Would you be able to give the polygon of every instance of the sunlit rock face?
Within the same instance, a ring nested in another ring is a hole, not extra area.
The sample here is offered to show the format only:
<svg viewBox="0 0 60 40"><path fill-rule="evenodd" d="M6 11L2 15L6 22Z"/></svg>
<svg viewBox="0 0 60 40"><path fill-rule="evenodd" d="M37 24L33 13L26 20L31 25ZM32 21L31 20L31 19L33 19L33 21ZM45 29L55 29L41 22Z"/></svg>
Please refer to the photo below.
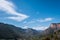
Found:
<svg viewBox="0 0 60 40"><path fill-rule="evenodd" d="M50 34L55 32L59 30L60 30L60 23L51 23L49 28L44 31L45 34Z"/></svg>
<svg viewBox="0 0 60 40"><path fill-rule="evenodd" d="M53 23L49 26L53 29L56 29L57 28L57 24L55 23Z"/></svg>
<svg viewBox="0 0 60 40"><path fill-rule="evenodd" d="M60 30L60 23L57 24L57 29Z"/></svg>
<svg viewBox="0 0 60 40"><path fill-rule="evenodd" d="M53 23L49 26L53 29L55 29L60 30L60 23Z"/></svg>

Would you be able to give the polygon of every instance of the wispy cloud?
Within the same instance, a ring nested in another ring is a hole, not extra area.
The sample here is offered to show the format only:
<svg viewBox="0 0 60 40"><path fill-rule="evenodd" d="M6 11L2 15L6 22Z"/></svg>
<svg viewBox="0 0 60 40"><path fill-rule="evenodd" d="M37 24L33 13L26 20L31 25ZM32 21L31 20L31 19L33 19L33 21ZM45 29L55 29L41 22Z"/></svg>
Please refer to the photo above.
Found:
<svg viewBox="0 0 60 40"><path fill-rule="evenodd" d="M7 14L14 15L14 17L8 17L6 18L18 21L21 21L29 17L30 16L24 15L26 14L19 13L15 10L15 6L16 7L13 3L6 0L0 0L0 10L5 11Z"/></svg>
<svg viewBox="0 0 60 40"><path fill-rule="evenodd" d="M26 28L31 28L37 30L44 30L48 28L48 26L44 26L39 24L39 23L44 22L48 22L53 20L55 18L46 18L42 19L38 19L29 21L30 22L25 21L24 23L24 27L22 28L28 29ZM27 25L27 26L26 27L26 25Z"/></svg>
<svg viewBox="0 0 60 40"><path fill-rule="evenodd" d="M42 22L46 22L51 21L55 18L46 18L44 19L40 19L36 21Z"/></svg>
<svg viewBox="0 0 60 40"><path fill-rule="evenodd" d="M30 28L28 26L24 26L23 29L25 29Z"/></svg>
<svg viewBox="0 0 60 40"><path fill-rule="evenodd" d="M32 29L39 30L45 30L49 27L41 26L35 26L33 27L25 26L21 28L25 29L32 28Z"/></svg>
<svg viewBox="0 0 60 40"><path fill-rule="evenodd" d="M49 27L39 26L35 26L37 27L32 27L32 29L39 30L44 30L48 28Z"/></svg>

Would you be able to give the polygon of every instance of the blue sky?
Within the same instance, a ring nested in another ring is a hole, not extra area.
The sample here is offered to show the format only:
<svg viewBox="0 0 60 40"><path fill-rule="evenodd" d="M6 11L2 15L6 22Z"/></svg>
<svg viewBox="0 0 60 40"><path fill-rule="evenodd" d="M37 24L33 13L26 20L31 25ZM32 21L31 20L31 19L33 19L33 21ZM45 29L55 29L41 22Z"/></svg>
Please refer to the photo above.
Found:
<svg viewBox="0 0 60 40"><path fill-rule="evenodd" d="M59 23L60 21L60 0L1 0L0 3L0 22L11 24L16 26L19 27L27 29L28 28L32 28L38 30L44 30L49 27L50 24L53 23Z"/></svg>

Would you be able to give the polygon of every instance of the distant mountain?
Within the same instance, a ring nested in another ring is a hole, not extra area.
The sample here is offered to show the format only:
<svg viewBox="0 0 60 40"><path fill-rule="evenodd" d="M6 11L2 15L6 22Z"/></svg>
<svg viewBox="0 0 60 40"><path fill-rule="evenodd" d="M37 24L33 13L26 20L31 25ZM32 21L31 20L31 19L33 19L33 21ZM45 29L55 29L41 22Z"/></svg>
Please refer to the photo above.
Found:
<svg viewBox="0 0 60 40"><path fill-rule="evenodd" d="M40 31L29 28L27 29L26 30L26 34L28 34L28 36L34 36L41 35L39 34L43 31L40 30Z"/></svg>
<svg viewBox="0 0 60 40"><path fill-rule="evenodd" d="M18 28L12 25L8 24L0 23L0 38L13 38L20 37L20 32L18 32L17 28L18 30Z"/></svg>
<svg viewBox="0 0 60 40"><path fill-rule="evenodd" d="M0 23L0 38L26 38L35 36L40 35L40 31L35 30L30 28L26 29L24 29L17 27L13 25L2 23Z"/></svg>
<svg viewBox="0 0 60 40"><path fill-rule="evenodd" d="M53 40L55 40L56 36L58 40L59 37L60 39L60 23L52 23L50 26L50 27L43 31L39 30L35 30L31 28L25 29L23 29L19 27L17 27L13 25L2 23L0 23L0 38L4 39L9 38L7 39L14 38L21 38L18 40L22 39L23 40L39 40L43 39L41 40L45 39L48 40L48 37L50 39L51 37L51 40L55 39ZM53 37L53 38L52 39L52 37Z"/></svg>

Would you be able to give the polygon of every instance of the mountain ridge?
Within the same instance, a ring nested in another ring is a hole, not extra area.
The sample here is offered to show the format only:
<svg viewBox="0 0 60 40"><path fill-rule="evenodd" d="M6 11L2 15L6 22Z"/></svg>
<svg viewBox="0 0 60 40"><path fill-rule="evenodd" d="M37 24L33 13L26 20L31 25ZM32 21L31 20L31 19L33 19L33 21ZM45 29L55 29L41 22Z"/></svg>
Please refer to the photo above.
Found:
<svg viewBox="0 0 60 40"><path fill-rule="evenodd" d="M27 29L23 29L19 27L17 27L13 25L2 23L0 23L0 38L26 38L30 36L36 36L41 33L37 32L39 31L29 28ZM4 36L4 34L5 34L5 35ZM28 34L28 35L27 36L27 34Z"/></svg>

